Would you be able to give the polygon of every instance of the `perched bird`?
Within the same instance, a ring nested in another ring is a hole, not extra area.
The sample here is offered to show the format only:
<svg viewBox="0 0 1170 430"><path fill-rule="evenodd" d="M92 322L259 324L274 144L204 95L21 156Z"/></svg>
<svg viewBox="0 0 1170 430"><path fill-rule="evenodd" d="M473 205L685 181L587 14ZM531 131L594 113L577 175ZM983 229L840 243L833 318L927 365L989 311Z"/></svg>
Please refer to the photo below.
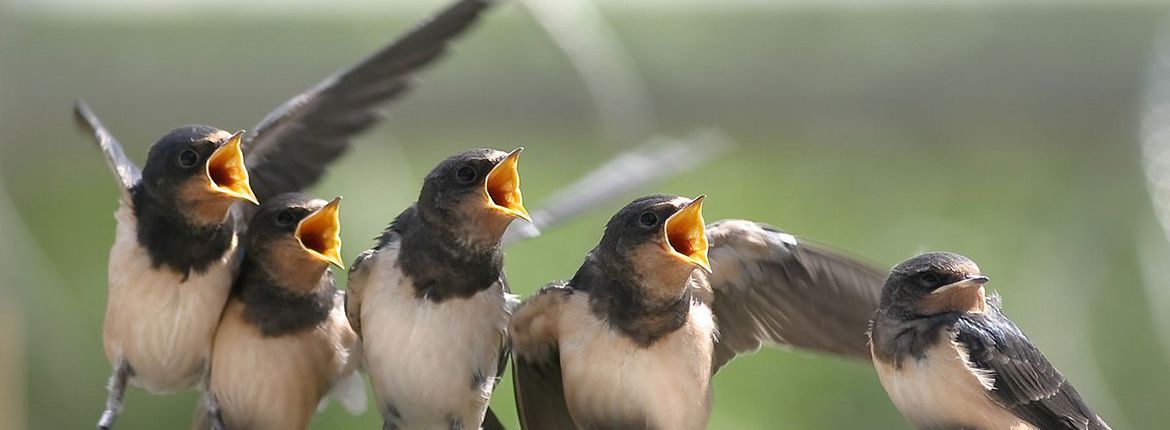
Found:
<svg viewBox="0 0 1170 430"><path fill-rule="evenodd" d="M203 372L211 339L238 267L237 236L229 208L238 199L255 203L240 147L241 133L232 134L201 125L177 128L160 139L151 149L143 172L124 159L113 167L122 175L123 196L115 216L118 224L108 266L108 299L103 331L104 351L115 368L109 384L110 397L97 427L109 429L118 411L127 381L153 393L166 393L194 386ZM116 142L110 148L121 156Z"/></svg>
<svg viewBox="0 0 1170 430"><path fill-rule="evenodd" d="M529 429L613 428L706 429L711 406L711 376L738 354L754 351L763 344L786 345L859 359L869 356L864 334L868 319L877 306L882 274L868 265L799 241L769 226L741 220L726 220L705 227L701 210L704 199L657 195L637 199L620 210L607 224L602 238L570 281L551 284L523 303L515 312L511 323L516 397L523 428Z"/></svg>
<svg viewBox="0 0 1170 430"><path fill-rule="evenodd" d="M1109 429L1108 425L1085 404L1078 393L1066 379L1001 311L999 297L987 297L983 286L988 280L973 261L959 254L935 252L917 256L894 267L884 285L879 311L874 315L871 331L872 358L881 382L897 408L913 424L922 429Z"/></svg>
<svg viewBox="0 0 1170 430"><path fill-rule="evenodd" d="M346 314L361 339L365 364L386 429L479 429L487 411L489 399L506 363L508 319L515 304L504 279L500 239L513 218L529 218L522 202L517 164L521 148L508 153L487 149L477 149L458 154L443 161L426 176L417 202L397 216L378 239L375 247L358 256L349 274Z"/></svg>
<svg viewBox="0 0 1170 430"><path fill-rule="evenodd" d="M106 355L113 367L106 406L97 427L109 429L120 410L127 383L158 394L187 389L200 380L216 326L238 267L238 238L253 208L230 208L236 200L262 201L281 193L301 190L319 179L327 166L348 148L350 139L379 120L378 106L408 90L415 74L445 51L449 41L475 21L491 0L460 0L367 59L333 75L270 112L249 135L232 134L207 126L186 126L173 130L153 145L142 172L125 154L119 144L84 103L79 101L75 109L79 124L92 132L122 190L118 211L115 242L110 254L108 281L109 296L103 334Z"/></svg>
<svg viewBox="0 0 1170 430"><path fill-rule="evenodd" d="M246 250L241 268L214 338L204 408L196 417L195 429L218 428L241 429L305 429L319 403L338 383L355 374L360 360L352 354L357 338L344 315L344 295L335 288L329 264L342 267L338 197L328 203L296 193L289 193L265 201L251 221L243 243ZM364 387L361 402L364 407Z"/></svg>

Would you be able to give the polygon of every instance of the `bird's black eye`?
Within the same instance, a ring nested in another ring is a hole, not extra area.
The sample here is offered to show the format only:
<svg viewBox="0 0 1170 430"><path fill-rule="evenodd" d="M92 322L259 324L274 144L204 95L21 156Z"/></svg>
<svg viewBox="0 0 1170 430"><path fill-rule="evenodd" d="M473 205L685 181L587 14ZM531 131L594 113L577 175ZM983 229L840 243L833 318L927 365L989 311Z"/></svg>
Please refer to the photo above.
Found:
<svg viewBox="0 0 1170 430"><path fill-rule="evenodd" d="M278 214L276 218L276 222L281 226L286 227L295 224L296 218L291 209L285 209Z"/></svg>
<svg viewBox="0 0 1170 430"><path fill-rule="evenodd" d="M191 149L187 149L180 154L178 158L178 162L181 167L187 168L195 166L199 160L199 155L195 151Z"/></svg>
<svg viewBox="0 0 1170 430"><path fill-rule="evenodd" d="M930 284L936 284L940 282L940 278L937 274L931 273L925 273L920 277L925 283Z"/></svg>
<svg viewBox="0 0 1170 430"><path fill-rule="evenodd" d="M639 220L639 225L643 227L653 227L658 224L659 217L655 214L651 212L645 212L640 215Z"/></svg>
<svg viewBox="0 0 1170 430"><path fill-rule="evenodd" d="M476 170L472 166L464 165L459 168L456 172L456 178L460 184L470 184L474 182L477 178L477 174Z"/></svg>

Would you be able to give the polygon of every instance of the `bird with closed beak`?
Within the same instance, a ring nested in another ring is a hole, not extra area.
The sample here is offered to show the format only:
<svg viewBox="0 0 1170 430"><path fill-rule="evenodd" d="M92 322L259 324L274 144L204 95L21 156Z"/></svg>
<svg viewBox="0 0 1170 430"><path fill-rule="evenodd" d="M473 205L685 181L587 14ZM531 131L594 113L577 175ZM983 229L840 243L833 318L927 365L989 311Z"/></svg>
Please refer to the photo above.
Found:
<svg viewBox="0 0 1170 430"><path fill-rule="evenodd" d="M984 286L988 281L974 261L956 253L931 252L914 257L893 268L883 288L880 309L874 316L870 332L873 362L880 380L896 407L912 424L922 429L1080 429L1109 430L1108 425L1086 405L1077 391L1001 310L998 296L987 296Z"/></svg>
<svg viewBox="0 0 1170 430"><path fill-rule="evenodd" d="M489 399L506 363L508 322L514 303L504 277L500 239L513 218L530 218L522 202L518 161L522 148L509 153L488 149L476 149L445 159L425 177L417 202L397 216L378 239L375 247L361 254L353 264L349 276L346 314L361 340L365 364L386 429L479 429L486 416L494 423L494 417L488 410Z"/></svg>
<svg viewBox="0 0 1170 430"><path fill-rule="evenodd" d="M86 104L79 101L74 109L79 124L93 135L121 189L115 237L108 264L108 298L103 334L105 352L113 368L109 381L106 405L97 427L110 429L121 410L126 386L136 386L158 395L192 388L202 377L215 329L237 271L240 247L237 241L256 208L234 204L246 201L250 205L286 192L299 191L319 180L328 166L349 148L351 139L383 118L378 106L407 92L419 71L444 53L450 41L475 22L491 0L459 0L360 63L340 71L287 101L263 118L250 134L230 133L207 126L184 126L165 135L152 146L144 168L140 170Z"/></svg>
<svg viewBox="0 0 1170 430"><path fill-rule="evenodd" d="M602 238L570 281L550 284L517 308L511 323L516 397L522 426L526 429L620 428L659 429L702 429L707 427L711 405L711 378L721 367L740 354L754 351L764 344L785 345L857 359L868 357L864 328L877 303L882 273L865 263L803 242L772 227L745 220L728 220L705 225L702 210L705 199L656 195L633 200L609 220Z"/></svg>
<svg viewBox="0 0 1170 430"><path fill-rule="evenodd" d="M321 400L340 383L355 375L360 361L353 352L357 338L345 317L343 294L335 288L329 264L342 268L339 211L340 196L329 202L290 192L265 201L251 221L243 243L246 249L242 265L215 335L203 403L196 417L194 429L216 428L265 430L306 429ZM363 388L355 406L365 407Z"/></svg>

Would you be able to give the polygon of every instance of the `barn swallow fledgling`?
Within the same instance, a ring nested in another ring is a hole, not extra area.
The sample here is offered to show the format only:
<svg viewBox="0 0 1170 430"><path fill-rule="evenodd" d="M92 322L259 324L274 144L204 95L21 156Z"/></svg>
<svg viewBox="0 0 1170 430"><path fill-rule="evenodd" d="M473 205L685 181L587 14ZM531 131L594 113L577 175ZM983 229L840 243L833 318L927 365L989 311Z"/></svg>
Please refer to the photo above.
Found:
<svg viewBox="0 0 1170 430"><path fill-rule="evenodd" d="M517 404L523 429L621 428L670 429L706 429L711 407L711 376L738 354L754 351L763 344L787 345L859 359L868 355L864 331L869 317L877 307L882 274L868 265L798 241L794 237L767 226L744 220L726 220L705 226L702 215L703 196L695 199L658 195L636 199L611 218L600 241L570 281L550 284L517 308L511 324Z"/></svg>
<svg viewBox="0 0 1170 430"><path fill-rule="evenodd" d="M207 127L191 126L174 130L153 145L140 178L136 168L124 171L133 173L130 189L123 189L123 198L115 216L118 225L109 260L108 299L103 331L105 353L115 367L110 383L110 398L98 426L109 429L120 406L122 393L127 382L153 393L167 393L194 386L204 369L206 353L238 266L237 235L228 209L237 200L257 201L248 184L248 174L240 148L241 133L233 134Z"/></svg>
<svg viewBox="0 0 1170 430"><path fill-rule="evenodd" d="M335 286L329 264L342 267L338 197L329 203L291 192L266 201L250 222L243 244L246 250L240 272L214 338L204 405L193 429L217 428L290 430L306 429L320 401L340 382L355 373L360 360L351 354L357 339L344 315L344 296Z"/></svg>
<svg viewBox="0 0 1170 430"><path fill-rule="evenodd" d="M924 429L1082 429L1104 430L1110 427L1084 403L1079 394L1001 310L998 296L986 297L983 285L988 281L973 261L959 254L935 252L917 256L894 267L883 288L880 309L874 316L871 331L872 357L880 380L898 410L917 427Z"/></svg>
<svg viewBox="0 0 1170 430"><path fill-rule="evenodd" d="M97 427L110 428L122 406L126 383L159 394L187 389L200 380L214 332L237 269L237 238L255 209L246 206L228 210L232 199L265 200L278 194L302 190L320 178L328 165L348 149L352 138L382 119L378 106L407 92L418 72L445 52L450 41L472 25L491 0L459 0L358 64L338 72L274 109L247 135L234 135L206 126L180 127L155 143L143 172L127 157L119 143L85 104L79 101L74 108L79 124L92 133L121 189L115 243L110 254L108 280L109 297L103 333L106 354L112 366L107 402Z"/></svg>
<svg viewBox="0 0 1170 430"><path fill-rule="evenodd" d="M373 386L384 429L478 429L488 415L488 402L506 362L508 321L514 304L503 275L503 255L499 241L513 218L529 218L522 202L517 164L521 148L508 153L480 148L447 158L426 176L417 202L396 217L372 249L361 254L354 262L349 277L346 313L361 339L365 366Z"/></svg>

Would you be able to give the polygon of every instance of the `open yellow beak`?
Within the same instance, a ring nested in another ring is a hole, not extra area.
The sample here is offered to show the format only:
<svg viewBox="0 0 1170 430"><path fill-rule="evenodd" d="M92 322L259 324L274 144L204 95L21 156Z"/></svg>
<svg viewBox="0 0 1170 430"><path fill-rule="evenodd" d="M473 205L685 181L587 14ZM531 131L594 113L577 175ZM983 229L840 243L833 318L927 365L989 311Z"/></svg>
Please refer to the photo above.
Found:
<svg viewBox="0 0 1170 430"><path fill-rule="evenodd" d="M491 207L502 211L512 216L521 218L531 222L531 218L522 203L522 197L520 189L520 177L518 173L518 159L523 147L514 150L507 157L492 168L485 181L485 191Z"/></svg>
<svg viewBox="0 0 1170 430"><path fill-rule="evenodd" d="M233 198L250 201L254 204L258 204L258 200L250 187L248 175L241 149L241 142L244 131L239 131L230 137L228 141L213 152L206 164L206 174L209 180L211 190Z"/></svg>
<svg viewBox="0 0 1170 430"><path fill-rule="evenodd" d="M343 269L345 268L341 254L341 247L339 209L341 197L337 197L325 206L311 213L299 222L295 231L295 235L304 249L311 255L325 262L333 264Z"/></svg>
<svg viewBox="0 0 1170 430"><path fill-rule="evenodd" d="M713 273L708 258L708 242L705 232L705 224L702 214L702 205L705 195L700 195L666 220L664 226L665 239L670 248L670 252L687 262L700 267L709 273Z"/></svg>

